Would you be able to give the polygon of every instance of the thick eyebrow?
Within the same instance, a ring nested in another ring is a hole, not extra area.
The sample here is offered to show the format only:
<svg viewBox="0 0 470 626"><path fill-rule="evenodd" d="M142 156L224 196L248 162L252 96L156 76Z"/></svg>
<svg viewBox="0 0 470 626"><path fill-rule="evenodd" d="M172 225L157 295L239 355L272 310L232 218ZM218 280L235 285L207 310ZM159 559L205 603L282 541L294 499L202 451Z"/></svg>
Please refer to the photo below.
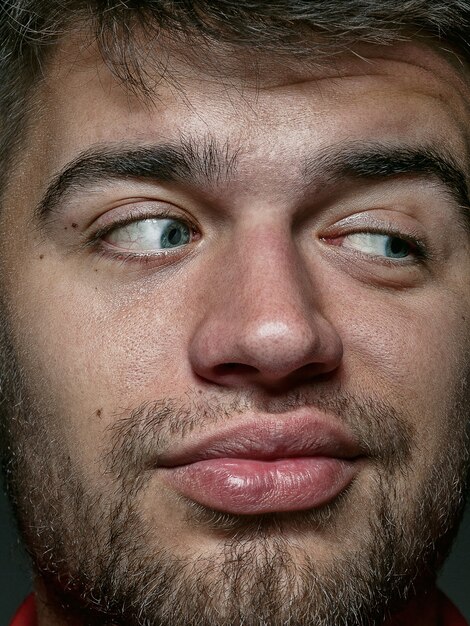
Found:
<svg viewBox="0 0 470 626"><path fill-rule="evenodd" d="M470 229L470 201L466 175L464 170L448 152L431 146L396 146L377 143L360 144L352 141L339 151L325 150L321 156L305 162L304 177L308 180L314 178L316 173L322 173L326 178L329 184L343 179L362 179L377 180L407 176L417 176L439 181L458 204L460 215L466 226Z"/></svg>
<svg viewBox="0 0 470 626"><path fill-rule="evenodd" d="M146 180L157 183L177 182L196 185L213 185L231 177L236 167L238 151L230 149L228 144L220 145L212 138L199 143L183 139L180 143L145 146L95 146L80 154L53 177L35 211L35 216L39 222L46 220L70 195L94 185L106 183L113 180Z"/></svg>
<svg viewBox="0 0 470 626"><path fill-rule="evenodd" d="M240 150L232 151L227 144L220 146L215 139L209 139L199 144L191 140L183 140L179 143L145 146L98 146L85 151L60 171L52 180L35 211L36 217L40 222L46 220L63 202L71 193L114 180L147 180L158 183L176 182L202 186L216 184L230 179L236 169ZM469 192L464 171L449 153L429 146L393 146L377 143L349 142L328 147L300 164L303 182L308 184L320 180L330 185L346 179L377 180L409 175L439 180L458 204L463 221L470 228Z"/></svg>

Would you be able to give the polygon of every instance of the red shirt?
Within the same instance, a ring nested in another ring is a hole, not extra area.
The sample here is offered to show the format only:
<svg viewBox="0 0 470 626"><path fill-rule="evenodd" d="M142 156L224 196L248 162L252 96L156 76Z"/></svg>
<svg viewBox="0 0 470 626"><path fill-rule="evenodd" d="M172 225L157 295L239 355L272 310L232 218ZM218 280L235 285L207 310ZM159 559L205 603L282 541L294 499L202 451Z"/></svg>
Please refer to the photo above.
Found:
<svg viewBox="0 0 470 626"><path fill-rule="evenodd" d="M441 592L439 595L439 622L440 626L469 626L461 614L449 600ZM10 626L37 626L36 612L35 605L34 596L31 594L20 607L12 621Z"/></svg>
<svg viewBox="0 0 470 626"><path fill-rule="evenodd" d="M30 594L20 607L16 613L10 625L11 626L37 626L36 612L34 596L33 594Z"/></svg>

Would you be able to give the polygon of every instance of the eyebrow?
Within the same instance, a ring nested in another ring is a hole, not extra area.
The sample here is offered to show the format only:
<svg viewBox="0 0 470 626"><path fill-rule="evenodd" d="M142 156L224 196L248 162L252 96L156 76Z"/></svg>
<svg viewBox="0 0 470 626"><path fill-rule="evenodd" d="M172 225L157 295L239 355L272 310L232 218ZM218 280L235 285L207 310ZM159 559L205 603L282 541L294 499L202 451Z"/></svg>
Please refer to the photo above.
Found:
<svg viewBox="0 0 470 626"><path fill-rule="evenodd" d="M114 180L142 180L158 183L167 183L176 182L195 185L214 185L231 178L236 168L238 151L230 148L228 144L221 145L213 139L208 139L202 142L196 142L189 139L182 139L178 145L170 144L135 146L122 145L116 146L95 146L83 152L53 177L35 211L36 218L40 221L45 221L71 195L98 184L107 183Z"/></svg>
<svg viewBox="0 0 470 626"><path fill-rule="evenodd" d="M232 150L227 143L222 146L213 138L200 143L190 140L183 140L177 144L165 144L145 146L96 146L88 149L67 165L52 179L35 211L35 216L41 223L57 210L70 195L96 185L116 180L146 180L156 183L180 183L201 186L219 184L230 179L236 170L240 150ZM408 175L438 179L459 205L460 215L470 229L469 192L464 171L449 153L431 146L398 146L366 142L349 142L324 149L301 164L302 181L307 184L320 180L330 184L346 179L371 180L375 181Z"/></svg>
<svg viewBox="0 0 470 626"><path fill-rule="evenodd" d="M362 179L376 181L407 176L417 176L439 181L458 204L460 215L466 227L470 229L470 204L469 191L465 171L449 153L441 148L437 149L432 146L397 146L375 143L363 144L352 142L339 152L327 150L317 158L306 162L303 176L308 180L314 178L315 174L321 172L326 176L328 182L335 182L342 179Z"/></svg>

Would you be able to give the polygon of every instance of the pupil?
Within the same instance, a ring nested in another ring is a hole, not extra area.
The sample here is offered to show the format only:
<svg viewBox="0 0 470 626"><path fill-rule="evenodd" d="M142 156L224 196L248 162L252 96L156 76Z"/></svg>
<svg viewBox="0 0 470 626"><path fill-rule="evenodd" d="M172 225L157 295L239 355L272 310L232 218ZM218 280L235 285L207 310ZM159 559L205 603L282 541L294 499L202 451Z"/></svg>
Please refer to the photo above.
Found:
<svg viewBox="0 0 470 626"><path fill-rule="evenodd" d="M394 255L404 257L409 253L409 247L408 243L401 239L396 237L391 239L389 248L391 253Z"/></svg>
<svg viewBox="0 0 470 626"><path fill-rule="evenodd" d="M161 244L163 248L176 247L186 244L190 241L191 237L190 231L186 225L172 220L162 233L161 240Z"/></svg>
<svg viewBox="0 0 470 626"><path fill-rule="evenodd" d="M182 237L181 232L181 231L174 227L169 231L168 236L168 241L173 245L178 245L180 242Z"/></svg>

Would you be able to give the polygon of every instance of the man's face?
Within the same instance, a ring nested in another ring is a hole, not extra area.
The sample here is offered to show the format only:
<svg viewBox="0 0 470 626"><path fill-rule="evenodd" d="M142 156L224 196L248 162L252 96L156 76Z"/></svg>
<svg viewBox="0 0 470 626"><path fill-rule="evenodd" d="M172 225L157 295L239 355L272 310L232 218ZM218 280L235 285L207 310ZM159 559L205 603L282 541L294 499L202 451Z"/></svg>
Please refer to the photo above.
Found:
<svg viewBox="0 0 470 626"><path fill-rule="evenodd" d="M181 54L170 55L166 77L156 82L152 104L127 93L90 51L80 53L73 44L59 50L36 100L36 116L7 188L0 225L5 354L9 345L8 378L12 484L23 535L49 591L87 624L103 610L118 624L333 624L374 623L414 586L428 585L459 514L467 464L466 438L469 367L470 248L468 215L459 169L467 162L468 88L451 64L427 48L407 44L386 50L370 48L315 70L263 62L257 75L242 63L224 67L223 55L214 50L210 70L194 66ZM59 172L71 169L46 193Z"/></svg>

